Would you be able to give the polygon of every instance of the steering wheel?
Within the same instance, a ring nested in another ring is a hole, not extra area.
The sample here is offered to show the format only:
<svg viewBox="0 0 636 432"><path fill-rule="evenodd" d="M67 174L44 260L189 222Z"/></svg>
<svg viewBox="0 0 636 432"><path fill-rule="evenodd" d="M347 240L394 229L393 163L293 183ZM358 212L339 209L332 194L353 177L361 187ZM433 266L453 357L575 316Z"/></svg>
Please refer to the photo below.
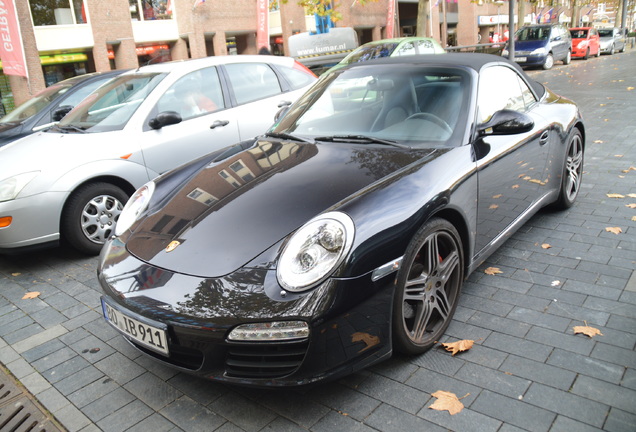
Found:
<svg viewBox="0 0 636 432"><path fill-rule="evenodd" d="M429 121L437 125L446 131L451 136L454 130L448 125L448 123L439 117L433 114L424 112L418 112L410 116L405 120L417 119L421 119Z"/></svg>

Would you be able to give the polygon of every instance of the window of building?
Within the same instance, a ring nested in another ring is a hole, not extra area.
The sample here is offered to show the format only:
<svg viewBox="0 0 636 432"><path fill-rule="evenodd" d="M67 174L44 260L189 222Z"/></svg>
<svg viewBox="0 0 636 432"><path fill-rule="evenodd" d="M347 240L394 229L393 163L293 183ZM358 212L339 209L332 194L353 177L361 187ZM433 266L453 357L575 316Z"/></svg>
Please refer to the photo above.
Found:
<svg viewBox="0 0 636 432"><path fill-rule="evenodd" d="M83 24L87 23L87 17L83 0L30 0L30 8L34 26L64 25Z"/></svg>
<svg viewBox="0 0 636 432"><path fill-rule="evenodd" d="M129 0L129 7L131 15L131 19L135 21L146 21L166 19L172 19L173 13L172 0Z"/></svg>

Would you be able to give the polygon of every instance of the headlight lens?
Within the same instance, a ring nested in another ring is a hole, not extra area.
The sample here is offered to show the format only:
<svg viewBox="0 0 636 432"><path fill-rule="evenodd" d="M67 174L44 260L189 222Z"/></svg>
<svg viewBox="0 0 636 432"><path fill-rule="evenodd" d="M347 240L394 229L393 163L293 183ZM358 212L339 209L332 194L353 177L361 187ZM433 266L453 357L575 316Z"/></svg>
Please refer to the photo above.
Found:
<svg viewBox="0 0 636 432"><path fill-rule="evenodd" d="M538 48L534 50L531 54L534 55L539 55L544 54L546 53L546 49L542 47L543 48Z"/></svg>
<svg viewBox="0 0 636 432"><path fill-rule="evenodd" d="M7 201L15 199L25 186L38 175L41 171L34 171L20 174L0 181L0 202Z"/></svg>
<svg viewBox="0 0 636 432"><path fill-rule="evenodd" d="M137 190L130 199L129 199L121 213L115 227L115 235L119 236L129 229L138 218L140 214L146 210L155 189L155 185L154 182L149 182Z"/></svg>
<svg viewBox="0 0 636 432"><path fill-rule="evenodd" d="M243 324L233 329L228 336L228 340L241 341L275 341L301 339L306 339L309 335L309 328L307 323L302 321L282 321L280 322Z"/></svg>
<svg viewBox="0 0 636 432"><path fill-rule="evenodd" d="M340 212L329 212L314 218L294 233L282 252L278 263L277 274L279 284L288 291L297 292L309 289L319 284L327 277L340 265L351 248L353 241L355 230L353 222L349 216Z"/></svg>

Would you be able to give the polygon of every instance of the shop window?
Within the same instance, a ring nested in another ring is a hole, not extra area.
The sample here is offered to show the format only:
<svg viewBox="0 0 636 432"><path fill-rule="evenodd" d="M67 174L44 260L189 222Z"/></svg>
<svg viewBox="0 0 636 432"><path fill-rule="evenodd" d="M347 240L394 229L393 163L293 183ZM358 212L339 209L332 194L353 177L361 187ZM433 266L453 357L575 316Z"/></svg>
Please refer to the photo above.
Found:
<svg viewBox="0 0 636 432"><path fill-rule="evenodd" d="M148 21L166 19L172 19L173 13L172 0L129 0L129 8L132 20L137 21Z"/></svg>
<svg viewBox="0 0 636 432"><path fill-rule="evenodd" d="M30 7L34 26L64 25L83 24L87 23L86 11L83 0L30 0Z"/></svg>

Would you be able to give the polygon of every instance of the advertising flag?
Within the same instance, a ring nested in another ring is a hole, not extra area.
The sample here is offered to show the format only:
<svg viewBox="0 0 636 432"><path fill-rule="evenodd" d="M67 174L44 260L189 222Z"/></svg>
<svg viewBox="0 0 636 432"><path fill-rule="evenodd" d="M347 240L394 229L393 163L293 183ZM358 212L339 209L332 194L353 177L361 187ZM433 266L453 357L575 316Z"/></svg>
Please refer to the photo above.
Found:
<svg viewBox="0 0 636 432"><path fill-rule="evenodd" d="M14 0L0 0L0 57L3 69L5 75L14 75L28 77L26 65L25 55L22 42L20 29L15 6Z"/></svg>

